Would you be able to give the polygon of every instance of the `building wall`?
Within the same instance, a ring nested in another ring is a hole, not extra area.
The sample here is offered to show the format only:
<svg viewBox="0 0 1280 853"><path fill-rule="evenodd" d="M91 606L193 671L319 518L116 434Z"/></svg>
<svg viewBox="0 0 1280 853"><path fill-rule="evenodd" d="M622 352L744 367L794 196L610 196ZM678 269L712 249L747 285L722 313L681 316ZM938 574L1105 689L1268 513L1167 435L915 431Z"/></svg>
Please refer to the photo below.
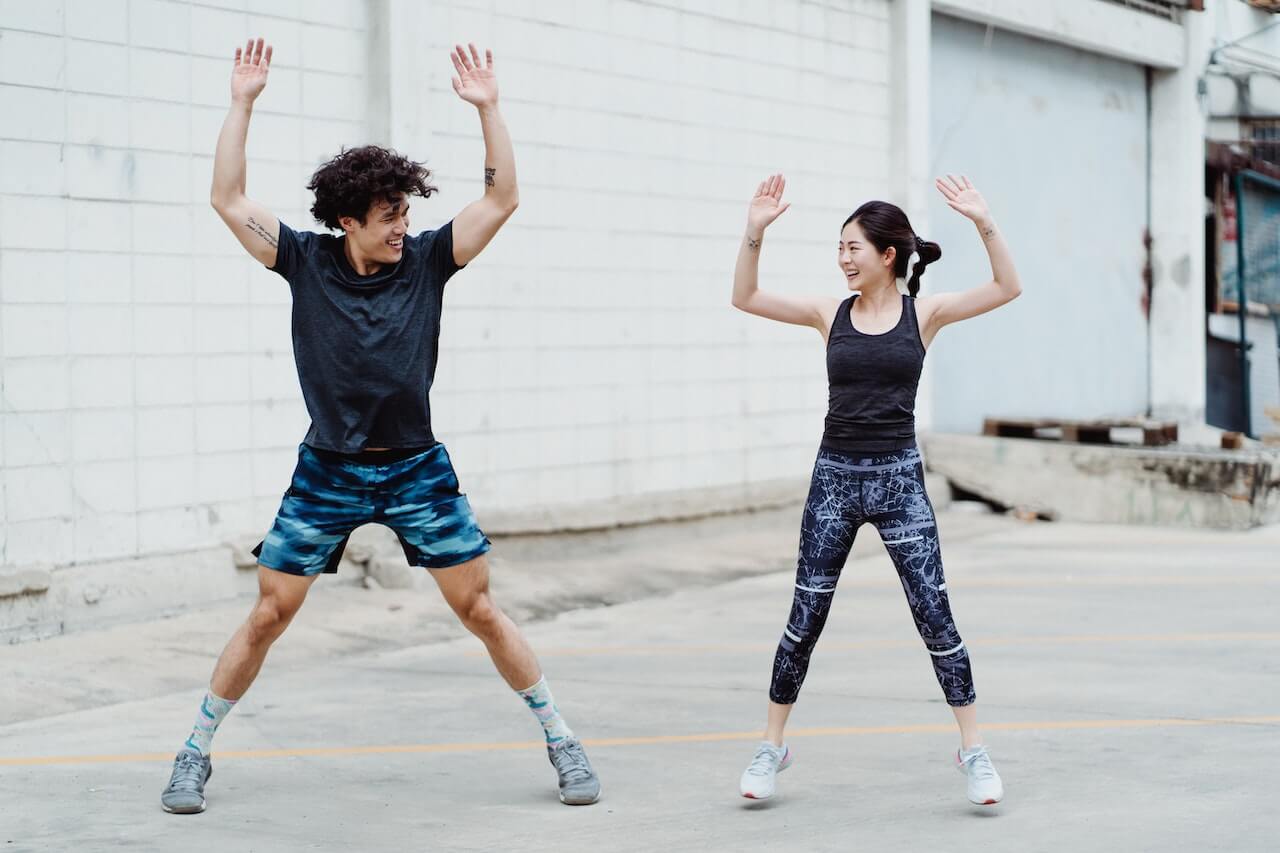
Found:
<svg viewBox="0 0 1280 853"><path fill-rule="evenodd" d="M433 415L479 513L599 503L674 490L729 488L804 475L820 433L825 394L821 341L814 333L748 317L729 308L732 267L749 197L762 176L784 170L795 207L770 231L762 262L762 285L790 292L841 292L832 245L840 222L860 199L886 195L890 143L889 0L741 4L729 15L719 3L601 2L208 2L65 2L0 6L0 351L3 355L3 565L81 564L209 547L265 530L286 484L307 421L290 354L288 289L246 257L207 203L213 148L227 106L231 51L249 35L263 34L276 44L270 85L257 104L249 138L248 192L294 227L310 227L304 184L314 166L344 145L387 140L435 168L441 193L414 206L415 225L434 228L479 194L483 151L475 115L451 92L448 46L468 39L494 48L521 181L522 207L484 255L449 284Z"/></svg>
<svg viewBox="0 0 1280 853"><path fill-rule="evenodd" d="M1147 408L1147 332L1143 304L1143 234L1146 226L1147 102L1144 70L1133 63L943 15L933 16L931 95L932 162L936 173L967 173L985 196L1013 252L1024 287L1023 297L996 312L941 331L931 348L934 428L970 434L981 429L983 416L1088 418L1141 415ZM972 224L934 199L929 237L942 245L943 258L924 278L925 292L964 290L990 277L990 263Z"/></svg>
<svg viewBox="0 0 1280 853"><path fill-rule="evenodd" d="M290 354L288 288L249 260L207 204L213 149L229 101L230 54L251 32L271 35L277 50L269 92L256 109L249 145L250 188L257 199L283 212L302 206L302 178L321 153L362 133L365 5L345 2L253 3L254 11L164 0L3 4L0 61L0 146L0 285L3 345L4 560L6 564L79 562L180 550L216 542L260 524L264 509L279 498L303 417Z"/></svg>

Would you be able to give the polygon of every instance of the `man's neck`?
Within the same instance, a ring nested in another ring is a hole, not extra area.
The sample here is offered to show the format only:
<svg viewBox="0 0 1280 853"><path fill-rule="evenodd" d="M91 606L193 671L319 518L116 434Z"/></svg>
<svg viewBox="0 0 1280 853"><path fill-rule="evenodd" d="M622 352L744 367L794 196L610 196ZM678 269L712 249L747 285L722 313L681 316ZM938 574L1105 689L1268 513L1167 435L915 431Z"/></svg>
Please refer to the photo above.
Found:
<svg viewBox="0 0 1280 853"><path fill-rule="evenodd" d="M348 238L344 238L343 243L343 251L351 267L358 275L367 276L377 273L381 269L382 264L364 259L353 252L352 241Z"/></svg>

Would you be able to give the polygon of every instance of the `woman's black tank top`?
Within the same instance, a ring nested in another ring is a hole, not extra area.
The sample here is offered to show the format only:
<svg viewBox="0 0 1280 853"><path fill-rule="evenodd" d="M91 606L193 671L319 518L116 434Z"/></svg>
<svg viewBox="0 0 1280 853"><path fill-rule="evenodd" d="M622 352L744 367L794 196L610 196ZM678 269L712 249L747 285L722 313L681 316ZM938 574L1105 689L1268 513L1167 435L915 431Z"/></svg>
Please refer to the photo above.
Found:
<svg viewBox="0 0 1280 853"><path fill-rule="evenodd" d="M926 352L919 331L913 298L903 295L900 319L894 328L880 335L865 335L853 327L850 314L855 294L840 304L829 333L827 349L827 365L829 384L829 407L822 443L824 448L851 453L892 451L912 446L915 442L914 413L917 389Z"/></svg>

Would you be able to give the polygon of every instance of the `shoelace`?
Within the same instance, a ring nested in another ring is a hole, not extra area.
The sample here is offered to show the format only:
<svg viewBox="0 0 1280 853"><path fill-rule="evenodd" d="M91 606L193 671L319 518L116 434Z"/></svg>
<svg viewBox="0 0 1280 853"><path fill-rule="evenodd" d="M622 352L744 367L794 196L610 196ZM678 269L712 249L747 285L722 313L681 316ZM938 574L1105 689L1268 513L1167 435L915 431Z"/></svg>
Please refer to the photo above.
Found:
<svg viewBox="0 0 1280 853"><path fill-rule="evenodd" d="M983 750L961 760L968 766L970 775L981 781L986 781L994 778L996 774L992 763L987 752Z"/></svg>
<svg viewBox="0 0 1280 853"><path fill-rule="evenodd" d="M176 788L180 785L193 788L199 785L203 771L203 761L190 754L183 754L178 759L173 771L170 784L170 788Z"/></svg>
<svg viewBox="0 0 1280 853"><path fill-rule="evenodd" d="M776 767L780 758L778 754L767 748L762 746L757 751L748 769L748 773L755 776L766 776L772 772L776 772Z"/></svg>
<svg viewBox="0 0 1280 853"><path fill-rule="evenodd" d="M557 771L566 779L571 782L590 777L591 773L585 754L578 746L567 746L553 751L552 753Z"/></svg>

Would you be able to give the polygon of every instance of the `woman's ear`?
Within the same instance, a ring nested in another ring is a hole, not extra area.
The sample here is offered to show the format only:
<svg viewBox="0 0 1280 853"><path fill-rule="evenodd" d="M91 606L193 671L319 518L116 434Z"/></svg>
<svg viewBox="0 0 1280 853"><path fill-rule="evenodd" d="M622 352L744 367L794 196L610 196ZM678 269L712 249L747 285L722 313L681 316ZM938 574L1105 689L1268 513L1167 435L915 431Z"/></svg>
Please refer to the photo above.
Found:
<svg viewBox="0 0 1280 853"><path fill-rule="evenodd" d="M882 255L882 259L885 266L893 270L896 259L896 247L892 246L889 246Z"/></svg>

